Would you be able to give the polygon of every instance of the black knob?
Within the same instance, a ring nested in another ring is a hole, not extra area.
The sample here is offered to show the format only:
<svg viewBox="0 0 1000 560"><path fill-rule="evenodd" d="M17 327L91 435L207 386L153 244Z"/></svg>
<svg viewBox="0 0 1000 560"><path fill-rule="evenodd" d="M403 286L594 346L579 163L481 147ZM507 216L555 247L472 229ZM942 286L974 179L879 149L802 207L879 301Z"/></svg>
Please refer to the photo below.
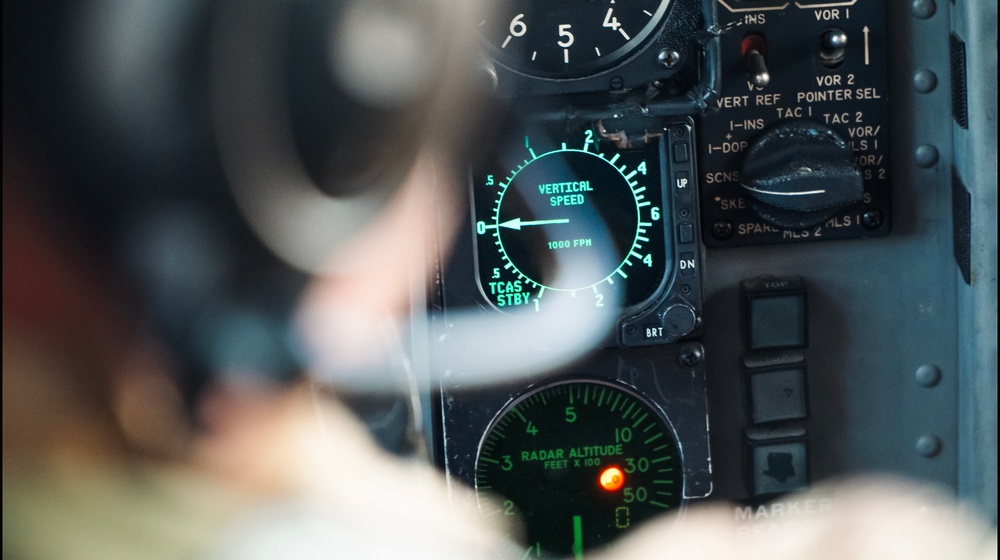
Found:
<svg viewBox="0 0 1000 560"><path fill-rule="evenodd" d="M692 332L697 324L697 316L693 308L686 304L673 304L666 309L663 313L662 322L664 329L669 334L679 338Z"/></svg>
<svg viewBox="0 0 1000 560"><path fill-rule="evenodd" d="M752 208L764 220L781 228L799 230L818 225L835 215L839 209L862 199L863 187L861 172L855 162L851 149L838 133L823 124L807 120L782 121L753 140L746 153L740 175L741 184L749 195Z"/></svg>

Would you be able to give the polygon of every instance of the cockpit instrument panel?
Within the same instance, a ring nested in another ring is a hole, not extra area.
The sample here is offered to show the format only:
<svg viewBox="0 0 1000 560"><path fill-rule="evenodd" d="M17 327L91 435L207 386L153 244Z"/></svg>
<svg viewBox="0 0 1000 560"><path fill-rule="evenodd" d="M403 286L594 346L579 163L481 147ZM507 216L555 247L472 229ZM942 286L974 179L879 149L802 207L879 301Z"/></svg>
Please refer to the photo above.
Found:
<svg viewBox="0 0 1000 560"><path fill-rule="evenodd" d="M996 144L995 130L984 130L965 112L971 99L966 79L981 70L967 64L977 9L947 2L695 0L517 2L494 3L478 26L492 100L506 110L485 151L469 168L465 223L439 277L435 343L445 359L457 339L456 313L471 312L495 349L472 370L441 358L435 405L437 460L451 480L477 489L483 514L508 517L519 527L517 556L579 556L630 531L648 517L708 496L757 507L820 481L853 473L885 470L964 489L985 483L978 465L996 462L965 440L979 423L953 403L995 392L995 363L965 356L972 347L995 357L995 331L967 319L995 309L995 258L995 160L958 153ZM599 316L606 333L560 364L547 363L496 386L478 382L484 371L554 353L560 336ZM994 248L978 255L987 271L973 274L977 246ZM994 182L969 187L984 166ZM995 399L977 413L995 418Z"/></svg>

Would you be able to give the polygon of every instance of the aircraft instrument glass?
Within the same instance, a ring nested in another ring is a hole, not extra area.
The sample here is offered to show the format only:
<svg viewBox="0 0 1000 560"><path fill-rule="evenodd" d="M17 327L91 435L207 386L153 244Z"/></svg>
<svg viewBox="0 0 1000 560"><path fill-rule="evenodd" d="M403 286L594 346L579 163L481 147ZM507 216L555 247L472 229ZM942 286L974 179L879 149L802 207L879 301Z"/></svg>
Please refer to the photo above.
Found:
<svg viewBox="0 0 1000 560"><path fill-rule="evenodd" d="M583 305L603 307L606 301L622 301L623 308L638 305L655 295L669 266L664 228L665 212L657 148L622 151L602 147L589 129L577 137L559 143L547 142L540 136L523 136L523 143L507 151L507 159L474 174L473 187L479 280L485 297L498 308L524 307L542 312L547 301L559 297L573 297ZM577 268L565 265L586 262ZM572 269L572 274L559 273Z"/></svg>
<svg viewBox="0 0 1000 560"><path fill-rule="evenodd" d="M503 65L515 71L532 76L551 78L577 78L589 75L619 63L648 40L664 19L672 0L643 0L632 2L595 2L591 0L568 0L548 1L515 0L494 3L493 12L480 25L480 31L490 46L492 56Z"/></svg>
<svg viewBox="0 0 1000 560"><path fill-rule="evenodd" d="M644 397L619 383L593 380L560 381L533 389L510 403L501 411L483 437L476 462L475 483L485 515L515 516L524 524L527 556L553 555L583 557L583 551L609 543L625 531L658 514L681 506L684 474L677 439L661 412Z"/></svg>

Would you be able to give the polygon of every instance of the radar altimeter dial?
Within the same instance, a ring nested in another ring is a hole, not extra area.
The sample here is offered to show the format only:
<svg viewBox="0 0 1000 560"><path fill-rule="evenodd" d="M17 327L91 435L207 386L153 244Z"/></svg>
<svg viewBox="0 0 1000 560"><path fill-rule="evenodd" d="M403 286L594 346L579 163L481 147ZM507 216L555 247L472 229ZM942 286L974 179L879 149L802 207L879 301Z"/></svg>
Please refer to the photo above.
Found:
<svg viewBox="0 0 1000 560"><path fill-rule="evenodd" d="M605 545L651 517L680 507L683 501L683 472L681 452L676 436L660 410L642 395L616 382L592 380L561 381L531 390L504 407L483 437L476 462L475 481L483 514L508 516L523 522L527 556L553 555L583 557L584 551Z"/></svg>

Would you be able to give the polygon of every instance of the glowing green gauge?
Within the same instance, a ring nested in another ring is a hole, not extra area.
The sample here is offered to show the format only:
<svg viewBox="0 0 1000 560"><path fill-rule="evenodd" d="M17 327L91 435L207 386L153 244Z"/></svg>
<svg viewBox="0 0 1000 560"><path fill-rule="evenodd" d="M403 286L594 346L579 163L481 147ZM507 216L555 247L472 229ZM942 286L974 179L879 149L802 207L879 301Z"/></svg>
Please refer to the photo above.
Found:
<svg viewBox="0 0 1000 560"><path fill-rule="evenodd" d="M505 406L482 438L476 462L475 481L483 514L515 517L524 527L524 545L532 557L539 554L582 557L583 551L607 544L626 531L656 515L678 508L682 503L683 475L678 439L658 408L633 390L617 383L592 380L562 381L536 388Z"/></svg>
<svg viewBox="0 0 1000 560"><path fill-rule="evenodd" d="M653 295L659 286L667 264L663 224L663 199L657 148L626 151L602 150L589 130L573 144L547 145L528 136L516 151L524 155L509 171L477 173L474 179L479 277L484 294L498 307L528 305L539 311L548 295L556 291L600 307L611 290L628 306L639 304Z"/></svg>

